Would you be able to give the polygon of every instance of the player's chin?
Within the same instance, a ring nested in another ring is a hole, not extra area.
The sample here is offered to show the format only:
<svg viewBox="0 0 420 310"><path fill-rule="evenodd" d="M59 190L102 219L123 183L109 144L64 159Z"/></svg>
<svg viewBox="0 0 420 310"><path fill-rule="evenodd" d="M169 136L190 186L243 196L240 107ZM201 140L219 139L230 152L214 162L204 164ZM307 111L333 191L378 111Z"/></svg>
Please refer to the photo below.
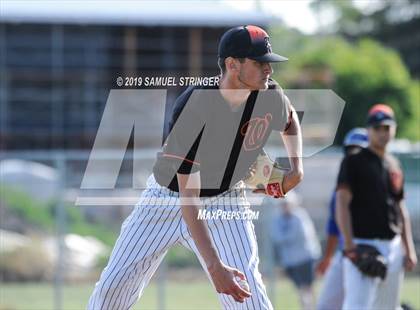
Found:
<svg viewBox="0 0 420 310"><path fill-rule="evenodd" d="M388 144L390 141L391 140L385 139L380 139L378 142L379 147L381 148L385 148Z"/></svg>

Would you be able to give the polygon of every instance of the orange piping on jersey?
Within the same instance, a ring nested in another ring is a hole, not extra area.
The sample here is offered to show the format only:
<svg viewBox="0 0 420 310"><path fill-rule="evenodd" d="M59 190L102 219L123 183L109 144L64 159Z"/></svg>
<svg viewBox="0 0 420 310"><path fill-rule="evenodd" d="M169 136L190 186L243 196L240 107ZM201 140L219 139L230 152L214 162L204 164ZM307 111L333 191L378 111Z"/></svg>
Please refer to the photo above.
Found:
<svg viewBox="0 0 420 310"><path fill-rule="evenodd" d="M163 154L163 157L175 158L178 159L183 160L189 163L198 165L199 167L200 165L200 163L198 162L187 159L180 156L169 154Z"/></svg>

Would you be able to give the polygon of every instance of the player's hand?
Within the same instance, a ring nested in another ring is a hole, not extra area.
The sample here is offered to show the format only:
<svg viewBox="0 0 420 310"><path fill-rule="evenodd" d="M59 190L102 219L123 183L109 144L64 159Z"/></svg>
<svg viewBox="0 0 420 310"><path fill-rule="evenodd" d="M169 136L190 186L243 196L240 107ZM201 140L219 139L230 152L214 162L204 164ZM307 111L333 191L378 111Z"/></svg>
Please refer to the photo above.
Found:
<svg viewBox="0 0 420 310"><path fill-rule="evenodd" d="M284 174L285 175L281 177L283 178L279 186L281 187L281 190L283 193L278 193L279 195L278 196L271 194L267 188L257 188L252 191L253 193L258 194L264 194L274 198L280 198L284 197L284 194L287 191L284 191L286 185L290 179L290 175L291 176L293 172L292 171L288 171L288 172ZM292 188L290 186L286 188Z"/></svg>
<svg viewBox="0 0 420 310"><path fill-rule="evenodd" d="M415 253L411 253L405 257L405 259L404 266L406 271L412 271L415 267L417 264L417 257Z"/></svg>
<svg viewBox="0 0 420 310"><path fill-rule="evenodd" d="M247 175L244 179L246 186L253 189L253 193L260 193L275 197L276 198L284 197L283 184L284 176L288 170L282 167L278 164L272 161L267 154L260 154L250 168Z"/></svg>
<svg viewBox="0 0 420 310"><path fill-rule="evenodd" d="M241 288L235 280L235 276L245 280L246 280L244 274L238 270L225 265L222 263L220 263L208 268L208 270L215 286L217 292L225 294L230 295L238 302L243 303L245 299L251 296L251 293Z"/></svg>
<svg viewBox="0 0 420 310"><path fill-rule="evenodd" d="M289 171L288 171L284 174L283 179L281 183L282 190L284 194L288 192L296 186L300 181L300 175L297 171L291 170ZM252 191L253 193L258 194L268 194L266 189L262 188L257 188ZM271 195L270 194L271 197L278 198L282 198L282 196L278 197Z"/></svg>
<svg viewBox="0 0 420 310"><path fill-rule="evenodd" d="M319 262L316 267L316 274L321 275L321 276L324 275L330 264L330 259L326 257L323 257Z"/></svg>
<svg viewBox="0 0 420 310"><path fill-rule="evenodd" d="M251 191L253 192L251 193L260 194L266 194L266 190L264 189L255 189Z"/></svg>
<svg viewBox="0 0 420 310"><path fill-rule="evenodd" d="M259 194L263 194L268 195L275 198L280 198L282 197L278 197L271 195L267 192L267 188L257 188L253 190L252 189L252 193ZM290 177L291 172L290 171L284 174L282 182L280 186L284 189L284 187L287 181Z"/></svg>

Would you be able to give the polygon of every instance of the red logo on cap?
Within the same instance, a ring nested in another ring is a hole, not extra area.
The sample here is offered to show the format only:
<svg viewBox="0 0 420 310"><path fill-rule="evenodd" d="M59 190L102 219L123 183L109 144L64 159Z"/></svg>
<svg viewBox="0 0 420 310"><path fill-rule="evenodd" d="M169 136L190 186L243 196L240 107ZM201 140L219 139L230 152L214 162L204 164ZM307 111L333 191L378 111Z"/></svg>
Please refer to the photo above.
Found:
<svg viewBox="0 0 420 310"><path fill-rule="evenodd" d="M268 35L264 30L259 27L251 25L247 26L246 27L250 35L252 42L265 40L263 39L269 36Z"/></svg>

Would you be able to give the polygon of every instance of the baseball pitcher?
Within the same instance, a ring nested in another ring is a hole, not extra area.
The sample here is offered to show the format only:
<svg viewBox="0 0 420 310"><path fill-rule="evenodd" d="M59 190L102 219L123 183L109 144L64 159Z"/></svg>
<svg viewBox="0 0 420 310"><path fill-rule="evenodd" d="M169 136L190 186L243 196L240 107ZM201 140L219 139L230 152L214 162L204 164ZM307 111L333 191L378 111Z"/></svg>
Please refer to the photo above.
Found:
<svg viewBox="0 0 420 310"><path fill-rule="evenodd" d="M229 220L223 219L202 220L198 218L200 207L212 211L235 212L242 215L249 212L250 205L246 198L244 179L255 173L253 169L258 156L263 153L262 149L272 131L277 131L284 142L290 158L290 171L280 173L277 169L275 174L270 166L266 172L267 180L261 182L263 192L278 197L283 196L301 181L303 174L300 129L296 113L280 87L270 77L273 71L270 63L288 60L272 52L267 33L259 27L250 25L231 28L221 38L218 49L221 78L218 86L190 87L176 99L168 125L170 130L161 151L157 155L152 175L148 179L146 188L130 216L123 223L120 234L107 265L101 275L89 300L88 309L130 309L139 298L170 247L176 244L181 244L196 254L216 291L224 309L272 309L258 268L259 260L253 224L246 216Z"/></svg>

